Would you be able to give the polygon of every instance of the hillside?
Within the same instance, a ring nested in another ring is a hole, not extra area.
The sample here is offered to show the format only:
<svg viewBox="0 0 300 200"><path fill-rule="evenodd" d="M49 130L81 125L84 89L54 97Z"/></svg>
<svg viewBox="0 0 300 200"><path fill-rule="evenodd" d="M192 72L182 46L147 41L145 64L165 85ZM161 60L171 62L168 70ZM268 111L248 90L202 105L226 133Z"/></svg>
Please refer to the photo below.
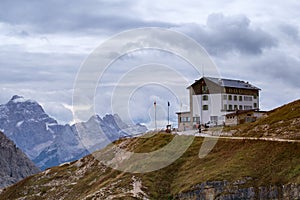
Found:
<svg viewBox="0 0 300 200"><path fill-rule="evenodd" d="M49 169L43 172L25 179L11 187L4 190L0 195L0 199L72 199L194 199L198 198L207 199L214 197L222 199L238 199L242 197L248 197L253 199L274 197L279 198L288 197L294 199L300 198L300 143L265 141L219 139L212 151L205 157L201 159L197 157L204 138L196 137L192 144L182 156L169 166L153 172L132 174L114 170L105 166L91 155L85 157L77 161ZM141 138L123 139L114 143L118 146L136 152L148 152L156 150L170 142L176 136L161 133L148 138ZM112 147L112 145L94 154L100 157ZM177 136L186 139L192 136Z"/></svg>
<svg viewBox="0 0 300 200"><path fill-rule="evenodd" d="M261 137L269 137L289 139L300 139L300 100L298 100L282 106L271 111L267 112L267 116L259 119L255 122L236 126L235 127L225 128L224 131L233 133L234 136Z"/></svg>
<svg viewBox="0 0 300 200"><path fill-rule="evenodd" d="M0 188L2 188L15 183L21 180L26 177L39 172L40 171L30 160L21 150L17 148L15 144L10 140L1 132L0 133Z"/></svg>

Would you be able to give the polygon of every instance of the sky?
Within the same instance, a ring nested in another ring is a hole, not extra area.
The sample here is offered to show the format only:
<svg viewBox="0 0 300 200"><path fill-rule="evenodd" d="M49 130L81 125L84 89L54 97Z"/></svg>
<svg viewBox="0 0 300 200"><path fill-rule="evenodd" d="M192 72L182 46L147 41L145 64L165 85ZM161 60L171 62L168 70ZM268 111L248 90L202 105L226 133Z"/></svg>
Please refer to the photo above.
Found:
<svg viewBox="0 0 300 200"><path fill-rule="evenodd" d="M132 29L150 27L157 27L174 31L184 34L196 41L205 49L216 66L220 77L244 80L262 89L260 93L260 109L269 110L298 99L300 95L300 83L299 79L300 71L300 2L296 0L277 1L229 0L218 1L214 0L206 1L196 0L184 1L180 0L168 1L146 0L132 1L74 0L76 1L58 0L47 1L33 0L24 1L20 0L1 0L0 8L0 104L4 104L15 94L38 101L49 115L55 118L62 124L73 122L73 114L72 101L75 83L79 73L91 53L102 44L116 35ZM157 101L157 105L160 127L167 118L167 101L171 101L170 112L170 120L175 123L177 118L175 112L188 109L188 97L185 88L195 80L200 78L201 74L195 73L187 62L181 58L168 52L150 49L131 52L120 57L111 64L109 69L100 81L95 92L95 104L96 112L102 117L105 113L116 112L122 116L126 111L131 117L131 121L135 123L144 123L153 127L154 110L152 102ZM133 87L129 90L121 89L124 94L131 90L130 95L123 101L123 96L116 92L122 80L133 85L139 81L134 78L127 79L128 71L136 69L140 79L148 80L152 84L143 85L139 82L138 87ZM152 82L148 77L158 77L162 80L176 84L178 91L166 86ZM176 70L169 74L167 65ZM173 77L184 77L181 82ZM118 105L113 110L110 105ZM211 75L206 70L204 75ZM121 105L124 101L127 105ZM121 109L125 106L127 110Z"/></svg>

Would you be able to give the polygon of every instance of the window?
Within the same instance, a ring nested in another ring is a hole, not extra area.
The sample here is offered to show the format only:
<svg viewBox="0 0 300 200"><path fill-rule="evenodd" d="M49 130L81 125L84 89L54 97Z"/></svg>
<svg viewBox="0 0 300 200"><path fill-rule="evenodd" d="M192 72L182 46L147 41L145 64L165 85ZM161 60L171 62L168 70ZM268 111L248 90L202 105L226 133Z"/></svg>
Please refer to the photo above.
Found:
<svg viewBox="0 0 300 200"><path fill-rule="evenodd" d="M227 104L224 104L224 110L227 110Z"/></svg>
<svg viewBox="0 0 300 200"><path fill-rule="evenodd" d="M223 100L227 100L227 95L223 95Z"/></svg>
<svg viewBox="0 0 300 200"><path fill-rule="evenodd" d="M252 107L257 108L257 103L254 103L254 106Z"/></svg>
<svg viewBox="0 0 300 200"><path fill-rule="evenodd" d="M210 121L215 122L219 121L218 120L218 116L211 116L210 119Z"/></svg>
<svg viewBox="0 0 300 200"><path fill-rule="evenodd" d="M242 101L242 96L239 96L239 101Z"/></svg>
<svg viewBox="0 0 300 200"><path fill-rule="evenodd" d="M190 122L190 117L181 117L180 120L182 122Z"/></svg>
<svg viewBox="0 0 300 200"><path fill-rule="evenodd" d="M234 101L237 101L237 96L234 96Z"/></svg>
<svg viewBox="0 0 300 200"><path fill-rule="evenodd" d="M253 122L255 121L253 117L249 116L247 116L246 118L245 116L245 121L246 123Z"/></svg>
<svg viewBox="0 0 300 200"><path fill-rule="evenodd" d="M232 100L232 95L229 95L228 98L228 100Z"/></svg>
<svg viewBox="0 0 300 200"><path fill-rule="evenodd" d="M200 122L200 117L193 117L193 122Z"/></svg>
<svg viewBox="0 0 300 200"><path fill-rule="evenodd" d="M229 110L233 110L232 105L229 105Z"/></svg>
<svg viewBox="0 0 300 200"><path fill-rule="evenodd" d="M203 95L202 99L205 101L209 100L208 99L208 95Z"/></svg>
<svg viewBox="0 0 300 200"><path fill-rule="evenodd" d="M202 88L202 92L206 93L207 91L208 93L208 89L206 85L203 85Z"/></svg>
<svg viewBox="0 0 300 200"><path fill-rule="evenodd" d="M252 101L252 96L244 96L244 101Z"/></svg>
<svg viewBox="0 0 300 200"><path fill-rule="evenodd" d="M252 108L252 106L244 106L244 110L251 110Z"/></svg>
<svg viewBox="0 0 300 200"><path fill-rule="evenodd" d="M257 95L254 95L253 98L256 99L257 99Z"/></svg>
<svg viewBox="0 0 300 200"><path fill-rule="evenodd" d="M203 105L203 110L208 110L208 105Z"/></svg>
<svg viewBox="0 0 300 200"><path fill-rule="evenodd" d="M241 105L239 105L239 110L243 110L243 106Z"/></svg>
<svg viewBox="0 0 300 200"><path fill-rule="evenodd" d="M238 106L236 105L234 105L234 110L237 110L238 108Z"/></svg>

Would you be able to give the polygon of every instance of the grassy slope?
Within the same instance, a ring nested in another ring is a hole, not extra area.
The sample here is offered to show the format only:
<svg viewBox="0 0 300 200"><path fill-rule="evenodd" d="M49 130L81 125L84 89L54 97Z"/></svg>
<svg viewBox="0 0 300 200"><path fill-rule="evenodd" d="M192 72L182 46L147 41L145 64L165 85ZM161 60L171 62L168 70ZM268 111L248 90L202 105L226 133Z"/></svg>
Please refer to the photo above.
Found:
<svg viewBox="0 0 300 200"><path fill-rule="evenodd" d="M261 141L255 141L243 140L241 141L225 139L219 140L217 144L210 154L203 159L199 159L198 155L200 147L203 141L203 138L196 138L194 142L181 158L166 168L153 172L142 175L143 179L143 183L153 197L157 197L163 195L167 197L170 193L174 195L189 189L194 185L205 181L222 180L235 181L247 177L255 178L251 181L247 183L253 186L274 184L282 184L291 182L300 183L300 143L294 143L273 142ZM148 147L144 143L144 148Z"/></svg>
<svg viewBox="0 0 300 200"><path fill-rule="evenodd" d="M237 126L223 129L225 131L236 131L234 135L237 136L243 136L266 137L274 137L292 139L300 139L300 100L298 100L293 102L275 109L267 113L267 117L262 118L252 123L244 124Z"/></svg>
<svg viewBox="0 0 300 200"><path fill-rule="evenodd" d="M45 197L59 198L63 196L67 199L82 198L87 195L104 188L108 191L111 186L112 193L116 194L124 188L129 188L132 181L131 177L134 175L142 180L143 190L150 195L151 199L166 199L180 192L189 190L196 184L210 180L224 180L233 181L241 179L246 176L254 178L243 187L275 184L296 183L300 184L300 143L292 143L280 142L239 140L220 139L212 151L204 159L199 159L198 154L204 138L195 138L193 143L183 156L172 164L160 170L143 174L132 174L119 172L102 166L90 156L83 158L84 166L79 167L74 164L52 168L48 174L43 173L30 177L7 189L0 195L0 199L12 199L23 196L23 193L35 194L40 192ZM158 134L147 139L143 138L130 139L131 141L126 147L137 152L145 152L152 151L166 144L171 140L173 136L165 134ZM54 181L60 181L64 183L55 187L46 185ZM84 169L86 169L81 178L79 171ZM129 139L119 141L116 143L128 142ZM125 199L131 199L129 194ZM32 197L26 199L41 199ZM78 182L73 186L71 182Z"/></svg>

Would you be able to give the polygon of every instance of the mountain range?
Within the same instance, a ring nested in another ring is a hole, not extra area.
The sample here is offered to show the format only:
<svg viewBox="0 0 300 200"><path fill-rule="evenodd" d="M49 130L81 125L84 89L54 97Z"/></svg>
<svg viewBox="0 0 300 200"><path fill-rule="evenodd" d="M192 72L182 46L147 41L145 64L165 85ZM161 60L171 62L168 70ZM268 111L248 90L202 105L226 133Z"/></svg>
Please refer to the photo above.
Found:
<svg viewBox="0 0 300 200"><path fill-rule="evenodd" d="M138 124L137 125L124 123L117 114L112 115L110 113L102 118L97 115L92 116L88 121L77 123L73 125L66 124L64 125L59 124L55 119L46 114L44 110L40 104L34 100L26 99L22 96L14 95L6 104L0 105L0 130L5 133L7 137L11 139L35 164L43 170L50 167L58 165L65 162L76 160L88 154L92 151L103 148L109 143L123 137L146 132L147 128L145 126Z"/></svg>

